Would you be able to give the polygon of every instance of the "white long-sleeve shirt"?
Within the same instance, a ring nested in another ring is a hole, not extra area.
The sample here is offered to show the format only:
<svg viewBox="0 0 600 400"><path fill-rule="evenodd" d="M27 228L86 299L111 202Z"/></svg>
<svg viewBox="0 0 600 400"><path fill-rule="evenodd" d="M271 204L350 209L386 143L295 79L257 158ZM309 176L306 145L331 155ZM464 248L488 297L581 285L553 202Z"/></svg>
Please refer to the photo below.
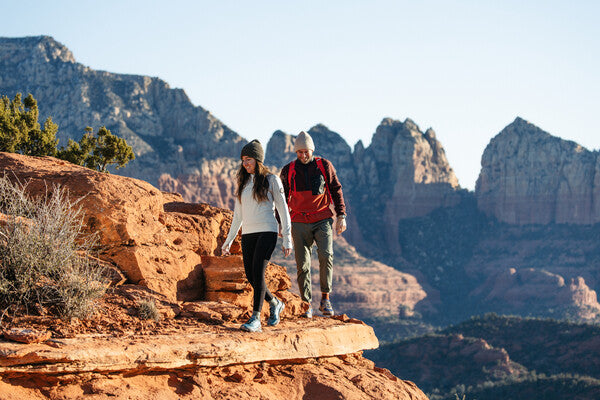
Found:
<svg viewBox="0 0 600 400"><path fill-rule="evenodd" d="M228 251L239 231L240 227L242 228L242 234L261 232L278 232L278 223L274 213L276 208L282 224L283 248L292 248L291 227L291 222L283 187L282 183L279 177L271 174L267 177L269 184L267 195L268 200L259 202L253 197L252 191L254 183L254 175L250 175L250 178L243 189L240 202L236 196L235 201L233 220L226 241L221 248Z"/></svg>

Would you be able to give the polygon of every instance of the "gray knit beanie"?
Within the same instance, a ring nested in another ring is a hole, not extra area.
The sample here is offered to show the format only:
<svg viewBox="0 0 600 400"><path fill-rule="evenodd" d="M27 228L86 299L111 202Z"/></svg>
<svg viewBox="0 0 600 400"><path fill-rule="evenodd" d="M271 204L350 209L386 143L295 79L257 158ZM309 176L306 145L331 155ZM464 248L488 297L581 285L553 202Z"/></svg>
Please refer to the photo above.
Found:
<svg viewBox="0 0 600 400"><path fill-rule="evenodd" d="M298 135L295 141L294 146L294 151L303 150L301 149L306 149L314 151L315 150L315 146L312 137L307 133L303 131L298 134Z"/></svg>
<svg viewBox="0 0 600 400"><path fill-rule="evenodd" d="M253 158L262 163L264 163L264 151L262 146L260 142L255 139L250 142L243 147L241 151L240 159L244 156Z"/></svg>

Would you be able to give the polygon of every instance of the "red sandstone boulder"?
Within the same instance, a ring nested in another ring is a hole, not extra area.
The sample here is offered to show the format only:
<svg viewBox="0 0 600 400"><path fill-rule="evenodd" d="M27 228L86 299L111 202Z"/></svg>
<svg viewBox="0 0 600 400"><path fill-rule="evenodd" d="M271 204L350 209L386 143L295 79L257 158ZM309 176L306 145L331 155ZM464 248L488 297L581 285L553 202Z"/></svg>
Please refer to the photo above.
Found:
<svg viewBox="0 0 600 400"><path fill-rule="evenodd" d="M211 301L224 301L241 307L248 311L252 309L253 295L252 288L245 276L242 257L238 255L226 257L202 256L202 263L206 286L204 300ZM282 300L286 305L283 315L287 316L300 315L307 309L308 305L302 302L299 296L288 291L291 287L291 282L284 266L269 263L265 275L265 280L271 293ZM264 304L263 308L268 309L268 305Z"/></svg>
<svg viewBox="0 0 600 400"><path fill-rule="evenodd" d="M196 205L185 210L177 209L178 196L166 195L148 183L135 179L98 172L50 157L30 157L16 154L0 153L0 170L6 173L8 177L27 184L27 191L34 196L43 195L55 185L66 187L72 199L82 199L80 204L83 209L85 227L91 232L97 232L101 258L116 264L126 275L130 282L145 285L172 300L191 300L200 298L202 291L201 270L201 255L213 255L219 252L231 221L231 212L204 205Z"/></svg>
<svg viewBox="0 0 600 400"><path fill-rule="evenodd" d="M29 344L32 343L40 343L45 341L51 338L51 332L47 331L42 331L31 329L25 329L13 328L3 333L4 338L8 340Z"/></svg>

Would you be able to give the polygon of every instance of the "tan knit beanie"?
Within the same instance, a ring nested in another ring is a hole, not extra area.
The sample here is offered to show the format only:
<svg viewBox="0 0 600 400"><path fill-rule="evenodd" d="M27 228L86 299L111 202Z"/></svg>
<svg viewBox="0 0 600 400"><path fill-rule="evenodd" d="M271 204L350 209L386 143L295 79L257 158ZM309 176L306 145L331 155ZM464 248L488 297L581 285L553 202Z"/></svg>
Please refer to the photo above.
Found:
<svg viewBox="0 0 600 400"><path fill-rule="evenodd" d="M315 150L315 146L312 137L307 133L303 131L298 134L298 135L295 141L294 146L294 151L303 150L301 149L306 149L314 151Z"/></svg>

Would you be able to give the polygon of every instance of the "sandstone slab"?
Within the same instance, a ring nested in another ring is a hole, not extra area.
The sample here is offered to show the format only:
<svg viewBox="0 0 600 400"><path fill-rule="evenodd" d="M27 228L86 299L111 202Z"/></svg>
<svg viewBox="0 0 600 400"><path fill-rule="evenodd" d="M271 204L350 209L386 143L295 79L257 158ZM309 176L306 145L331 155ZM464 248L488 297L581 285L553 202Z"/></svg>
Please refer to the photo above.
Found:
<svg viewBox="0 0 600 400"><path fill-rule="evenodd" d="M219 366L266 361L280 361L341 355L378 347L378 342L371 327L355 323L344 323L334 319L319 318L315 321L284 321L276 327L266 329L261 333L249 334L239 331L237 325L226 325L221 331L205 332L199 329L168 335L117 337L106 335L80 335L74 338L54 340L53 345L39 344L25 345L0 341L0 373L5 374L28 373L70 373L122 371L144 369L171 369L198 366Z"/></svg>

